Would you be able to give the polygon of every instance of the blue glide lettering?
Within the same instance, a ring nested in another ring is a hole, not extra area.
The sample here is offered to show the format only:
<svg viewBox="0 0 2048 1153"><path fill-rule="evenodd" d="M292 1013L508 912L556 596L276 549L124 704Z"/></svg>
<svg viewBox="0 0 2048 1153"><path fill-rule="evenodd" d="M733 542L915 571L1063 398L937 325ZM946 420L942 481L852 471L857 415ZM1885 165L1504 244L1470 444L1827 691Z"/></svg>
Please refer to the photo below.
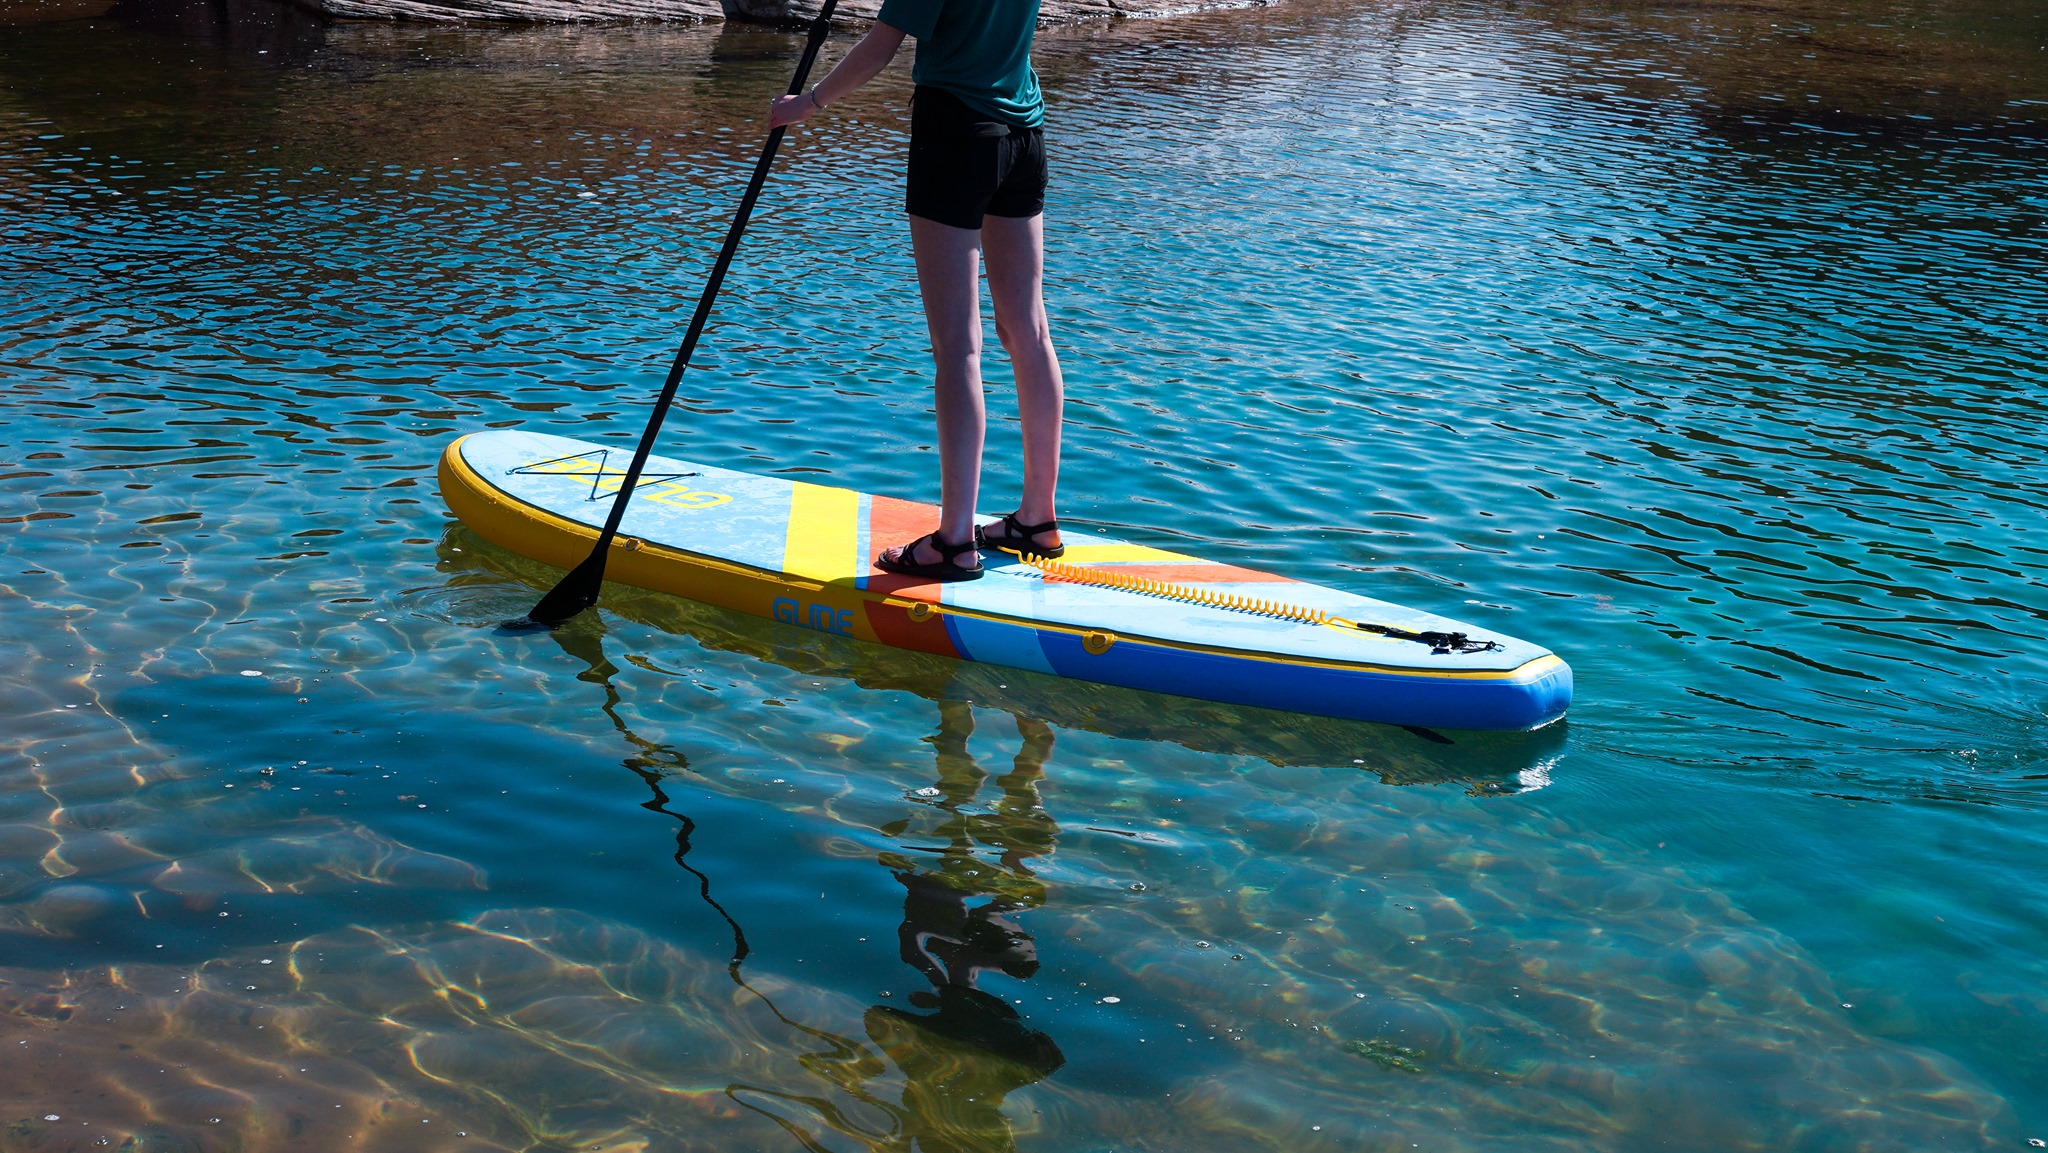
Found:
<svg viewBox="0 0 2048 1153"><path fill-rule="evenodd" d="M772 605L773 620L783 623L796 624L816 630L846 636L853 635L852 609L812 603L802 603L792 598L777 598Z"/></svg>

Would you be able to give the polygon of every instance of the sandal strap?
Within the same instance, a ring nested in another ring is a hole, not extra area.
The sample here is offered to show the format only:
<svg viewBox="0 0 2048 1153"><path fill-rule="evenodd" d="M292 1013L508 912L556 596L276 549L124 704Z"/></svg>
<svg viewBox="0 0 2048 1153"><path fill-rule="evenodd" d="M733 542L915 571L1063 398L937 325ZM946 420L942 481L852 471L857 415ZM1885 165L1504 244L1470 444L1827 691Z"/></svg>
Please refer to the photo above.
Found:
<svg viewBox="0 0 2048 1153"><path fill-rule="evenodd" d="M933 550L939 554L943 561L948 562L965 553L978 551L977 542L971 537L965 542L957 544L948 544L940 537L938 532L934 530L905 547L902 555L907 559L911 558L919 546L928 543Z"/></svg>
<svg viewBox="0 0 2048 1153"><path fill-rule="evenodd" d="M978 543L973 539L961 544L947 544L935 530L904 545L899 556L899 562L914 565L936 565L964 569L970 567L959 565L955 559L965 553L978 552ZM918 550L927 545L940 556L939 562L920 562L915 559Z"/></svg>
<svg viewBox="0 0 2048 1153"><path fill-rule="evenodd" d="M1002 519L1015 537L1033 538L1045 532L1056 530L1059 526L1056 518L1034 525L1024 525L1014 513L1004 514Z"/></svg>

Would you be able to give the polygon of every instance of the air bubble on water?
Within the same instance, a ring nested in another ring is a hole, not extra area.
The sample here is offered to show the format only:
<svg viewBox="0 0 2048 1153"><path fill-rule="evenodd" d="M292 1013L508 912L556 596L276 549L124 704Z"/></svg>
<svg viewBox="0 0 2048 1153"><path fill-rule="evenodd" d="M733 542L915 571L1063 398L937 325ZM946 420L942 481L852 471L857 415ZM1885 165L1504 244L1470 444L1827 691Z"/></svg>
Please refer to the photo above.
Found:
<svg viewBox="0 0 2048 1153"><path fill-rule="evenodd" d="M915 795L922 797L935 797L940 795L941 790L932 786L926 786L915 790Z"/></svg>
<svg viewBox="0 0 2048 1153"><path fill-rule="evenodd" d="M1108 1004L1115 1004L1120 1003L1121 998L1117 996L1106 996L1102 998L1102 1002Z"/></svg>
<svg viewBox="0 0 2048 1153"><path fill-rule="evenodd" d="M1209 941L1203 940L1199 940L1195 942L1195 947L1199 949L1208 949L1213 947Z"/></svg>
<svg viewBox="0 0 2048 1153"><path fill-rule="evenodd" d="M241 670L240 675L247 677L260 677L264 674L259 670L245 670Z"/></svg>

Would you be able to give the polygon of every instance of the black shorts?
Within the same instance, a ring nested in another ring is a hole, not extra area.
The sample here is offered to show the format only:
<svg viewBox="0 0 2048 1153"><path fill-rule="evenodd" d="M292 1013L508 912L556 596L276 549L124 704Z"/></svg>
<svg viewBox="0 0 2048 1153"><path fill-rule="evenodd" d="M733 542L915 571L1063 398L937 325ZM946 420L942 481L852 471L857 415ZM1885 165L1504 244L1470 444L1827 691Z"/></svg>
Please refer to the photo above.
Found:
<svg viewBox="0 0 2048 1153"><path fill-rule="evenodd" d="M1026 219L1043 212L1047 173L1042 129L1016 127L974 110L944 89L920 85L914 91L906 189L906 210L910 214L962 229L981 229L984 215Z"/></svg>

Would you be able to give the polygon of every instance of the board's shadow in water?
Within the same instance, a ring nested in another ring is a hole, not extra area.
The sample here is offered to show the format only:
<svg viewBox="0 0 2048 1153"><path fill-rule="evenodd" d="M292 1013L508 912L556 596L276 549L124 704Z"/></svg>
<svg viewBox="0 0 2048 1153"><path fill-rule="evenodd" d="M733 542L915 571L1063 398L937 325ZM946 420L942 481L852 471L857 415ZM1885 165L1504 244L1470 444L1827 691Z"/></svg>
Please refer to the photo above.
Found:
<svg viewBox="0 0 2048 1153"><path fill-rule="evenodd" d="M865 689L913 693L931 700L992 708L1066 728L1125 739L1171 743L1201 752L1256 757L1278 766L1367 769L1389 784L1463 784L1473 795L1508 795L1544 786L1567 746L1568 726L1562 721L1530 733L1413 729L1196 700L1056 677L1025 670L960 661L802 629L637 588L608 582L598 611L690 639L704 648L753 656L807 676L850 680ZM439 543L440 571L448 578L444 585L406 591L396 608L452 622L487 628L523 615L560 576L560 571L497 548L460 525L450 525Z"/></svg>

